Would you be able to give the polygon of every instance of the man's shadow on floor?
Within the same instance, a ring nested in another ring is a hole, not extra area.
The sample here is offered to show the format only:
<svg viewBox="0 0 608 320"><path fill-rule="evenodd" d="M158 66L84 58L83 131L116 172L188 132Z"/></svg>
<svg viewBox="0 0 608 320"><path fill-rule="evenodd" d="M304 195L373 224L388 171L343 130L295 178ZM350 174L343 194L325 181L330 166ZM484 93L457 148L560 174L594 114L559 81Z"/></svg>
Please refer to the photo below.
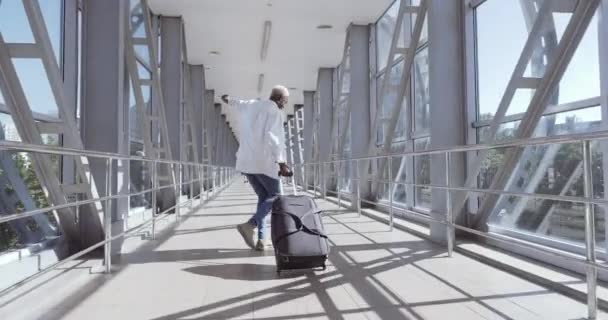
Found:
<svg viewBox="0 0 608 320"><path fill-rule="evenodd" d="M315 272L311 270L307 270L287 272L283 272L278 276L276 267L272 265L262 264L238 263L240 264L217 264L192 267L184 269L183 270L191 273L208 277L220 278L226 280L262 281L265 281L277 279L292 279L315 274Z"/></svg>

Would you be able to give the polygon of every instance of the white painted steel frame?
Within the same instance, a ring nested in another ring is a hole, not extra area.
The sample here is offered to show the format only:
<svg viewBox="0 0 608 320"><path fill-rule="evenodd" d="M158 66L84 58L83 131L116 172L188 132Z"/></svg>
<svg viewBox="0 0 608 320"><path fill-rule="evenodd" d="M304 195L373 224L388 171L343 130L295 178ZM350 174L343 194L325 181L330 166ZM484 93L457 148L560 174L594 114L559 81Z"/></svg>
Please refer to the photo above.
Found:
<svg viewBox="0 0 608 320"><path fill-rule="evenodd" d="M537 88L520 125L516 133L516 138L526 138L531 136L560 81L599 4L598 0L580 1L573 13L554 55L542 77L535 81ZM531 59L536 45L540 42L541 32L546 26L554 11L553 2L547 1L540 7L538 15L532 28L512 77L490 127L490 136L493 140L512 100L516 90L519 86L518 81L523 78L527 66ZM522 154L523 150L518 148L507 151L504 162L492 181L492 188L501 188L506 182L513 168L517 165ZM474 159L464 186L471 187L477 183L477 176L487 153L483 152ZM483 227L495 203L495 197L488 197L483 202L476 218L476 225ZM455 212L459 212L464 205L467 195L458 198Z"/></svg>
<svg viewBox="0 0 608 320"><path fill-rule="evenodd" d="M196 115L193 99L194 92L190 66L188 63L187 47L186 45L185 32L182 32L183 39L182 42L184 46L182 50L183 83L182 90L182 106L184 111L184 115L182 129L182 146L183 158L187 161L197 162L199 158L198 142L199 136L195 121ZM194 180L195 177L199 178L200 172L190 168L185 173L186 180ZM192 186L190 186L190 192L192 192ZM182 29L184 29L183 22L182 24Z"/></svg>
<svg viewBox="0 0 608 320"><path fill-rule="evenodd" d="M415 56L418 50L424 23L427 14L427 0L421 0L418 6L411 6L405 1L401 1L387 62L380 92L375 92L380 99L376 107L370 132L370 140L368 146L368 154L375 154L378 128L380 124L380 114L384 104L384 100L390 84L390 78L391 70L396 67L397 56L403 56L403 71L399 78L399 85L396 86L397 92L397 98L394 105L390 109L389 124L382 143L380 153L385 154L390 153L393 142L394 133L404 99L409 98L410 87ZM406 14L416 16L409 43L406 43L407 48L398 48L399 42L403 36L402 32L404 32L402 25ZM382 175L386 169L387 161L380 161L377 165L376 175ZM371 163L373 162L369 161L365 166L363 174L364 179L368 179ZM378 188L377 184L373 183L372 189L377 194ZM392 194L393 190L388 191Z"/></svg>
<svg viewBox="0 0 608 320"><path fill-rule="evenodd" d="M477 230L469 227L462 226L454 222L452 214L451 206L447 206L446 219L439 219L413 212L409 212L430 222L443 224L447 226L446 230L448 239L447 246L449 256L455 243L451 239L456 229L487 239L515 246L541 254L545 254L572 262L587 269L586 283L588 288L587 293L588 319L596 319L597 313L597 276L598 270L608 271L608 266L597 262L595 258L595 232L593 208L594 205L608 206L608 200L594 198L592 192L592 181L590 143L608 140L608 131L601 132L525 139L518 139L500 143L481 145L469 145L422 151L417 151L385 155L360 157L348 159L330 160L325 162L307 163L301 165L307 170L311 167L325 166L331 163L339 164L345 162L369 161L375 159L386 159L390 164L392 157L412 157L426 155L444 155L446 160L445 172L446 184L442 185L421 184L402 182L397 182L392 179L375 179L381 183L411 185L418 187L428 187L447 191L446 203L451 204L450 193L462 191L507 196L525 197L549 200L581 203L585 204L585 240L586 256L584 260L578 255L558 249L549 248L536 243L532 243L519 239ZM452 186L450 180L450 155L456 153L518 147L525 147L568 143L579 143L583 149L584 172L583 176L585 188L584 196L570 196L507 191L500 189L481 189L477 188ZM389 226L393 226L393 205L392 201L387 205L389 212ZM341 190L337 190L338 204L341 207L340 198Z"/></svg>
<svg viewBox="0 0 608 320"><path fill-rule="evenodd" d="M129 23L130 30L125 38L126 62L136 104L136 108L143 133L144 151L147 156L160 159L174 159L169 144L169 139L167 123L165 113L165 108L160 79L158 61L157 36L152 27L152 13L149 8L147 0L140 0L140 5L134 8L129 17L137 10L141 10L143 20L145 36L141 38L134 35L135 30L133 25ZM138 61L143 60L137 58L135 45L145 45L148 50L148 66L152 79L141 79L138 70ZM175 185L177 180L176 173L168 167L162 167L157 177L163 185L170 184ZM153 106L148 106L144 99L142 86L150 86ZM160 140L156 137L158 132Z"/></svg>
<svg viewBox="0 0 608 320"><path fill-rule="evenodd" d="M234 168L205 165L196 162L174 161L133 156L128 156L116 153L88 151L74 148L66 148L16 142L0 141L0 149L4 152L25 152L36 154L82 157L106 160L106 172L105 176L107 189L105 195L90 199L55 205L49 207L36 209L25 212L11 214L0 217L0 223L6 223L30 217L51 211L56 211L64 209L102 202L109 207L113 201L137 195L152 193L153 200L159 190L177 187L174 185L160 186L157 179L152 179L153 185L151 189L130 193L120 193L112 194L112 170L115 161L142 161L151 163L152 175L156 176L157 168L160 164L183 167L190 166L199 168L206 166L215 172L221 170L224 178L219 186L214 186L213 197L207 197L207 201L211 200L231 183L236 174ZM6 288L0 290L0 298L52 271L101 247L105 248L103 264L106 273L111 273L112 258L111 247L113 241L140 230L145 227L151 226L150 239L154 240L156 232L156 222L168 218L167 212L182 205L178 200L174 206L159 213L156 206L152 206L153 213L151 218L134 227L114 235L111 229L111 210L105 210L104 215L104 225L106 232L103 238L80 251L73 254ZM202 189L198 196L200 200L199 204L203 204ZM190 184L195 181L184 181L180 184ZM175 215L177 221L179 216Z"/></svg>
<svg viewBox="0 0 608 320"><path fill-rule="evenodd" d="M67 99L65 94L62 74L53 50L49 34L38 2L34 0L24 0L22 1L35 43L31 44L18 44L6 43L0 34L0 62L1 90L4 96L9 110L22 140L27 143L43 145L41 134L48 133L59 134L63 136L63 145L83 151L84 147L76 123L73 106ZM76 181L70 185L63 185L53 169L49 155L32 154L34 169L51 203L58 205L67 203L69 195L67 191L81 195L86 199L94 199L98 197L98 193L90 171L88 159L83 156L73 157L76 174ZM58 121L51 124L36 122L13 63L12 58L39 59L42 63L47 78L58 110ZM79 209L86 213L96 213L96 215L87 215L90 228L87 232L87 239L83 239L77 224L78 219L75 211L67 207L59 211L59 220L62 230L71 241L85 245L84 241L94 241L102 237L101 212L103 203L93 202Z"/></svg>

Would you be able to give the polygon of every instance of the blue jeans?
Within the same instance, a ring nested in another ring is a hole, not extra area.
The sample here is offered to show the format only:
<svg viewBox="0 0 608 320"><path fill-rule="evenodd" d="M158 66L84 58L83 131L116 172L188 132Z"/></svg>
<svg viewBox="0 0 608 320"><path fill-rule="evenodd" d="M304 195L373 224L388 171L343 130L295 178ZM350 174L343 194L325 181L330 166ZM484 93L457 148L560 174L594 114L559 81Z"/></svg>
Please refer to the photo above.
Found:
<svg viewBox="0 0 608 320"><path fill-rule="evenodd" d="M280 181L262 174L245 174L250 184L253 188L258 197L258 200L256 212L249 221L250 224L258 227L258 239L266 239L266 228L265 219L270 212L275 199L280 193Z"/></svg>

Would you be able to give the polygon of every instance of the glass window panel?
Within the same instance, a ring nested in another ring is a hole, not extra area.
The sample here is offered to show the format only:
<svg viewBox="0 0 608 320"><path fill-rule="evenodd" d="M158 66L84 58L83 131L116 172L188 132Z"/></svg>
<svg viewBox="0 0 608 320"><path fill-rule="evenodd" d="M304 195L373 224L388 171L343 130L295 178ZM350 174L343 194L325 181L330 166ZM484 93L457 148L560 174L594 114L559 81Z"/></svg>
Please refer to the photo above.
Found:
<svg viewBox="0 0 608 320"><path fill-rule="evenodd" d="M416 55L414 63L414 89L415 93L414 98L414 104L415 122L414 126L416 131L430 130L430 106L429 83L428 49L425 49Z"/></svg>
<svg viewBox="0 0 608 320"><path fill-rule="evenodd" d="M141 3L140 4L140 0L130 0L131 8L131 13L130 17L131 27L131 31L135 37L146 37L144 19Z"/></svg>
<svg viewBox="0 0 608 320"><path fill-rule="evenodd" d="M400 0L396 0L389 8L376 24L377 62L377 70L381 70L386 67L394 31L400 4ZM403 41L401 41L400 45L403 45Z"/></svg>
<svg viewBox="0 0 608 320"><path fill-rule="evenodd" d="M6 102L5 102L1 89L0 91L0 109L1 109L0 111L3 111L8 112L5 105ZM0 79L0 85L2 84Z"/></svg>
<svg viewBox="0 0 608 320"><path fill-rule="evenodd" d="M521 6L502 1L488 0L476 9L477 39L478 78L479 98L479 114L493 116L497 109L527 39L528 31Z"/></svg>
<svg viewBox="0 0 608 320"><path fill-rule="evenodd" d="M340 178L339 176L340 184L340 191L343 192L351 192L351 167L352 167L350 161L345 161L340 163L339 172Z"/></svg>
<svg viewBox="0 0 608 320"><path fill-rule="evenodd" d="M21 140L20 136L15 125L13 120L10 114L2 113L0 113L0 125L2 129L4 136L2 140L13 141L20 142Z"/></svg>
<svg viewBox="0 0 608 320"><path fill-rule="evenodd" d="M11 1L0 1L0 31L5 41L9 43L34 43L34 38L30 28L25 10L22 1L9 0Z"/></svg>
<svg viewBox="0 0 608 320"><path fill-rule="evenodd" d="M62 48L62 19L63 15L62 12L63 0L38 0L40 7L51 42L58 64L61 64Z"/></svg>
<svg viewBox="0 0 608 320"><path fill-rule="evenodd" d="M148 64L150 63L148 47L147 45L134 45L134 49L136 54L138 58L143 60L144 63Z"/></svg>
<svg viewBox="0 0 608 320"><path fill-rule="evenodd" d="M394 179L397 183L394 185L393 192L393 201L399 205L404 206L407 204L408 196L407 194L408 186L400 183L404 183L408 182L407 179L408 171L412 170L411 169L412 163L408 157L393 157L392 162L392 171ZM406 148L406 143L400 143L394 148L399 151L394 152L404 152Z"/></svg>
<svg viewBox="0 0 608 320"><path fill-rule="evenodd" d="M379 118L380 124L378 127L378 144L383 144L385 136L388 135L388 126L391 115L398 98L398 85L403 72L403 60L390 69L390 77L384 98L381 97L384 78L384 76L379 77L377 83L378 93L377 102L378 106L382 106L378 109L380 113ZM407 99L403 99L398 121L393 138L393 142L405 139L406 135L407 107Z"/></svg>
<svg viewBox="0 0 608 320"><path fill-rule="evenodd" d="M584 244L584 204L554 201L530 198L510 197L500 197L489 221L489 225L500 230L522 232L579 245ZM582 161L582 147L579 143L526 148L525 152L531 153L537 158L541 158L541 161L528 161L520 170L526 170L526 174L509 186L509 190L516 190L520 189L541 194L548 194L574 196L583 196ZM592 147L592 162L593 192L595 198L603 198L603 159L599 144L595 143ZM596 207L596 225L600 224L596 241L601 245L605 245L605 239L603 230L604 222L604 213L601 207Z"/></svg>
<svg viewBox="0 0 608 320"><path fill-rule="evenodd" d="M479 102L479 119L487 119L492 118L498 107L527 37L528 33L521 4L514 6L498 0L488 0L477 9L477 35ZM594 17L561 81L559 88L550 104L562 104L599 96L600 92L598 45L598 18ZM553 13L553 22L546 31L546 35L527 67L526 76L542 77L548 62L546 57L551 56L553 50L563 35L572 15L564 13ZM529 94L521 94L522 89L518 89L514 100L509 109L507 114L512 114L524 112L534 91L528 90Z"/></svg>
<svg viewBox="0 0 608 320"><path fill-rule="evenodd" d="M44 68L41 60L37 59L13 59L14 64L21 84L31 109L34 113L38 113L56 118L59 116L58 108Z"/></svg>
<svg viewBox="0 0 608 320"><path fill-rule="evenodd" d="M408 171L408 164L411 168L412 164L411 160L407 160L403 157L393 157L392 162L392 175L396 182L406 182L406 178ZM407 187L404 185L394 184L392 189L393 191L393 199L394 205L402 206L402 207L406 205L407 197ZM388 184L379 184L378 195L379 200L384 201L389 201L389 193ZM392 145L390 153L400 153L405 152L408 148L407 143L402 141L403 142L398 142ZM383 172L379 176L384 180L388 180L388 163Z"/></svg>
<svg viewBox="0 0 608 320"><path fill-rule="evenodd" d="M560 83L557 102L561 104L592 98L600 95L599 53L598 42L598 19L596 15L591 22L584 36L573 57L571 62L568 66ZM563 24L562 19L556 19L556 25Z"/></svg>
<svg viewBox="0 0 608 320"><path fill-rule="evenodd" d="M137 62L138 76L139 74L140 79L151 79L151 72L145 67L141 64L141 63Z"/></svg>
<svg viewBox="0 0 608 320"><path fill-rule="evenodd" d="M507 110L506 115L510 115L522 113L526 112L533 97L535 93L535 89L517 89L515 92L510 104ZM484 117L493 118L493 115L486 114Z"/></svg>
<svg viewBox="0 0 608 320"><path fill-rule="evenodd" d="M381 92L385 74L383 74L377 78L376 83L376 90L377 94L376 97L376 101L378 116L378 123L376 135L377 139L376 144L381 146L384 142L384 138L385 134L384 133L386 129L387 124L386 123L386 117L384 110L381 106L382 101Z"/></svg>
<svg viewBox="0 0 608 320"><path fill-rule="evenodd" d="M130 192L138 192L152 188L151 187L151 182L149 174L149 168L145 162L132 160L129 164L130 166ZM151 193L145 193L147 194L130 197L130 208L133 209L138 208L143 215L143 208L149 207L151 202ZM130 143L130 154L136 156L143 156L143 143L133 142ZM138 210L130 210L130 214L134 213Z"/></svg>
<svg viewBox="0 0 608 320"><path fill-rule="evenodd" d="M421 156L416 156L414 160L415 182L417 184L431 184L430 177L430 155L423 155ZM415 206L425 208L430 208L431 202L431 187L415 187ZM430 137L415 140L414 145L415 152L416 151L428 150L430 143Z"/></svg>
<svg viewBox="0 0 608 320"><path fill-rule="evenodd" d="M83 67L82 58L82 54L78 54L77 55L77 95L76 93L77 101L77 105L76 116L79 120L81 116L82 104L82 100L81 102L82 97L80 93L82 92L82 71ZM82 11L78 9L77 18L77 53L83 53L82 39L83 41L83 22ZM77 121L77 123L80 127L80 121Z"/></svg>
<svg viewBox="0 0 608 320"><path fill-rule="evenodd" d="M601 129L601 107L597 106L583 109L560 113L555 115L551 115L543 116L539 122L534 134L535 137L546 136L553 136L567 134L587 132ZM496 137L496 141L502 141L514 138L517 129L521 121L514 121L500 124ZM489 143L493 141L489 136L489 127L483 127L479 129L479 143Z"/></svg>

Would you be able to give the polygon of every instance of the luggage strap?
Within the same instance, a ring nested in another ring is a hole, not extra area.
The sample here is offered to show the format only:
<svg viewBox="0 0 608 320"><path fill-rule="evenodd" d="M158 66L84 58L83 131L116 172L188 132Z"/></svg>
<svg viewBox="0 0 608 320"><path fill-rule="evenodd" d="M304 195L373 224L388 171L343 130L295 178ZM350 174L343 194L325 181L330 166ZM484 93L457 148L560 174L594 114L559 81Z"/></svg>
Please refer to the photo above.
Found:
<svg viewBox="0 0 608 320"><path fill-rule="evenodd" d="M301 231L327 239L328 239L327 235L323 234L319 230L310 228L305 225L302 220L305 217L311 214L319 214L323 211L315 208L310 210L300 217L296 215L286 211L278 212L276 213L287 215L293 218L294 222L295 220L297 230L283 234L275 240L277 244L289 236L296 233Z"/></svg>

